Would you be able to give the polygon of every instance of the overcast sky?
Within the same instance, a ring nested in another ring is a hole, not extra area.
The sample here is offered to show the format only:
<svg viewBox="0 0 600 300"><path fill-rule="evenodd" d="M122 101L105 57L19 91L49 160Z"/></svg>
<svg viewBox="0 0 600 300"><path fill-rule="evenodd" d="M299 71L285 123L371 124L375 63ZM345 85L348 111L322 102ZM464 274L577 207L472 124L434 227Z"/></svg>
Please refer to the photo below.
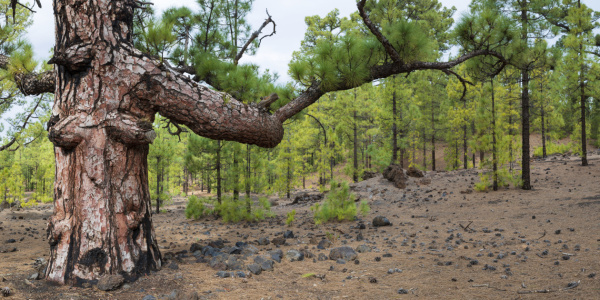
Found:
<svg viewBox="0 0 600 300"><path fill-rule="evenodd" d="M347 16L356 10L356 0L255 0L252 11L248 18L249 24L255 29L260 26L266 17L265 11L267 8L277 24L277 34L264 40L255 56L244 56L241 62L251 62L260 66L262 70L268 69L279 74L281 83L287 82L290 78L287 74L287 65L291 58L292 52L300 48L300 42L303 38L306 27L303 19L307 16L318 15L323 16L334 9L339 8L341 16ZM54 23L51 2L47 0L41 0L43 8L34 15L34 23L30 29L27 37L32 44L38 60L48 59L49 51L54 46ZM175 4L179 6L197 7L196 0L182 0L178 1L160 0L150 0L154 4L155 12L159 13ZM467 10L469 1L459 0L439 0L446 7L456 6L457 10L453 19L458 20L461 14ZM584 0L583 3L600 12L600 0Z"/></svg>

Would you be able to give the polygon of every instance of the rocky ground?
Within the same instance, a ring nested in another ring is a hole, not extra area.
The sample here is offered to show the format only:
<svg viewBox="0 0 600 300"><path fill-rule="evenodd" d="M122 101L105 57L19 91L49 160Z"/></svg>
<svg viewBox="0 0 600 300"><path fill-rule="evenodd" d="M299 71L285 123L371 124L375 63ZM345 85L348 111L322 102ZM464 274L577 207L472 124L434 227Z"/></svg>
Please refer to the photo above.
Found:
<svg viewBox="0 0 600 300"><path fill-rule="evenodd" d="M213 218L195 221L184 218L185 199L176 199L166 212L154 217L156 232L165 262L162 270L123 285L116 279L85 287L55 286L37 278L49 251L45 237L46 219L51 215L51 205L17 210L6 209L0 212L0 287L11 291L7 299L347 299L393 299L400 298L445 299L597 299L600 294L600 200L600 155L590 155L590 166L582 168L576 157L557 156L533 162L532 178L534 189L529 192L506 187L497 192L473 192L478 170L428 172L424 178L408 178L406 189L400 190L380 175L354 185L353 191L372 206L370 214L355 221L314 226L310 206L320 197L305 197L292 204L295 199L282 199L273 209L277 217L258 223L224 224ZM289 227L285 226L285 215L293 209L297 210L296 221ZM297 191L296 195L316 195L316 190ZM101 291L114 286L121 286L114 291Z"/></svg>

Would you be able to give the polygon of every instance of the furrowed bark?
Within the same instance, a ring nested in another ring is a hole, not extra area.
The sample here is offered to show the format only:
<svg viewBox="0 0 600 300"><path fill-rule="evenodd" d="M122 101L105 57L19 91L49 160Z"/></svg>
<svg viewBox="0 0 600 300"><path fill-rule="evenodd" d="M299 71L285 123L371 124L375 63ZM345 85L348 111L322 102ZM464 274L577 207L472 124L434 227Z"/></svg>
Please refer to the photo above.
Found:
<svg viewBox="0 0 600 300"><path fill-rule="evenodd" d="M18 72L14 75L13 79L16 84L21 92L25 95L37 95L45 93L54 93L55 89L55 71L45 71L47 72L39 73L32 72L30 73L22 72ZM10 58L4 55L0 55L0 69L8 69L10 62Z"/></svg>
<svg viewBox="0 0 600 300"><path fill-rule="evenodd" d="M45 278L51 281L76 284L88 281L94 281L104 274L122 274L130 280L161 267L161 259L151 222L147 159L148 147L154 136L151 125L155 111L139 103L131 94L137 79L132 58L133 51L130 45L130 32L133 10L129 1L107 1L97 0L85 2L75 0L57 1L53 2L56 22L55 72L56 93L49 130L49 138L55 144L56 176L54 191L54 215L49 219L48 234L51 255Z"/></svg>
<svg viewBox="0 0 600 300"><path fill-rule="evenodd" d="M162 70L157 68L153 70L151 66L146 68L147 72L137 88L135 93L139 98L148 99L150 105L162 115L181 124L185 125L199 135L215 139L235 141L271 148L279 144L283 136L283 129L282 122L265 110L253 105L247 105L238 101L225 93L217 92L189 80L173 71L166 68Z"/></svg>

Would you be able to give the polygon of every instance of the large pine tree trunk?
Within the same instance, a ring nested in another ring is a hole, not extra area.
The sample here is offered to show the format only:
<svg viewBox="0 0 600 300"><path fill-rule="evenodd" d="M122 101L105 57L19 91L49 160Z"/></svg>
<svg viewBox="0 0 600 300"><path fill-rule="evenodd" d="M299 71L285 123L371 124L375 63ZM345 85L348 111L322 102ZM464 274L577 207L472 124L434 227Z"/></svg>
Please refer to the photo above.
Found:
<svg viewBox="0 0 600 300"><path fill-rule="evenodd" d="M56 172L54 214L50 220L48 229L51 254L46 276L50 281L78 283L96 279L103 273L115 274L120 273L128 277L135 277L161 267L161 257L152 227L147 160L149 145L153 138L151 123L155 112L142 109L134 103L128 93L132 87L131 77L127 71L131 64L126 62L116 46L122 40L130 40L132 7L123 2L66 0L53 2L56 19L56 45L52 62L56 65L56 90L49 135L55 146Z"/></svg>
<svg viewBox="0 0 600 300"><path fill-rule="evenodd" d="M168 66L140 53L132 44L133 9L139 4L132 0L109 1L105 0L55 0L56 44L51 62L54 66L55 100L49 124L49 137L55 146L56 172L54 214L49 222L48 235L51 254L46 276L49 280L61 283L79 283L86 280L96 280L104 274L121 274L131 279L160 267L161 257L152 227L147 158L149 145L156 136L151 127L156 112L183 125L202 136L272 147L281 141L283 134L282 121L313 102L312 98L323 94L318 92L310 97L304 97L278 114L268 114L264 108L244 104L223 94L198 85ZM51 92L44 84L53 80L44 74L39 80L43 92Z"/></svg>

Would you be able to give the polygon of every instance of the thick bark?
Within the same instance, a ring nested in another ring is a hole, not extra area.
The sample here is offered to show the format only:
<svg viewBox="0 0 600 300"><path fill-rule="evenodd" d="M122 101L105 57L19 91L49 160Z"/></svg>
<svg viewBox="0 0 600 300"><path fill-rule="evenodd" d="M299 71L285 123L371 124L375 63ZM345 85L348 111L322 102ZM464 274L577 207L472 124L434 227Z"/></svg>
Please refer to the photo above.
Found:
<svg viewBox="0 0 600 300"><path fill-rule="evenodd" d="M47 279L61 283L78 283L88 280L95 280L105 273L115 274L120 273L131 279L161 267L161 258L152 226L147 164L148 146L155 136L151 126L154 111L138 103L131 93L140 78L134 71L140 68L134 63L141 57L130 46L131 27L132 8L127 2L66 0L54 2L54 12L56 17L55 78L55 101L49 126L49 137L55 146L56 172L54 214L49 221L48 232L51 253L46 275Z"/></svg>
<svg viewBox="0 0 600 300"><path fill-rule="evenodd" d="M13 79L20 90L24 95L37 95L45 93L54 93L56 85L55 76L55 71L47 71L43 73L15 72ZM10 62L10 58L4 55L0 55L0 69L8 69Z"/></svg>

